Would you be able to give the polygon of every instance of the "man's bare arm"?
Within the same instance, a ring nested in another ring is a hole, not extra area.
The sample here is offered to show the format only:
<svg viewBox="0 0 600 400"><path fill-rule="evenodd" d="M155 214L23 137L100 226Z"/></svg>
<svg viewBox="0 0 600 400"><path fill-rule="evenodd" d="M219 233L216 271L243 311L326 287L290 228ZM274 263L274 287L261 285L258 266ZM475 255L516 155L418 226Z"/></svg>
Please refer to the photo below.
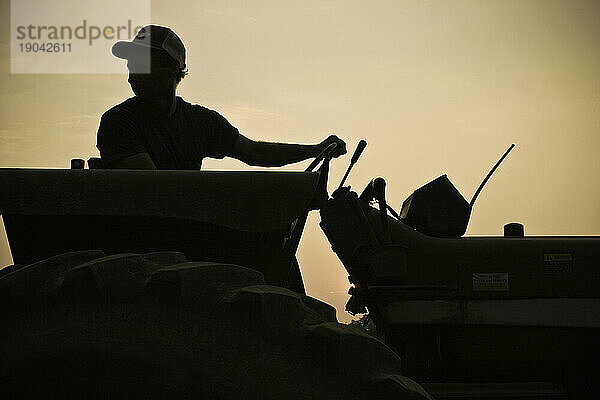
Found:
<svg viewBox="0 0 600 400"><path fill-rule="evenodd" d="M346 147L344 142L336 136L332 135L321 143L312 145L268 142L254 141L240 134L233 149L229 155L251 166L272 167L277 167L302 161L316 156L331 143L336 142L338 145L332 156L337 157L346 153Z"/></svg>
<svg viewBox="0 0 600 400"><path fill-rule="evenodd" d="M155 170L157 169L153 161L148 153L139 153L134 155L122 158L114 162L107 166L103 166L106 168L115 169L138 169Z"/></svg>

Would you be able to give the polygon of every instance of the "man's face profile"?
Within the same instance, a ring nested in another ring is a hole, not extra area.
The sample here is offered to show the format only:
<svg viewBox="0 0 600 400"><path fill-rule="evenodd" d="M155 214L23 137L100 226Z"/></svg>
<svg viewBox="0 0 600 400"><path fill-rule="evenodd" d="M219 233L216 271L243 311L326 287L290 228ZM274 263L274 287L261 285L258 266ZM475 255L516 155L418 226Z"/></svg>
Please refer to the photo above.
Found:
<svg viewBox="0 0 600 400"><path fill-rule="evenodd" d="M129 73L128 81L135 95L141 98L151 98L168 93L176 87L176 68L173 60L169 57L167 53L161 54L163 51L153 49L149 56L135 56L128 59L127 66Z"/></svg>

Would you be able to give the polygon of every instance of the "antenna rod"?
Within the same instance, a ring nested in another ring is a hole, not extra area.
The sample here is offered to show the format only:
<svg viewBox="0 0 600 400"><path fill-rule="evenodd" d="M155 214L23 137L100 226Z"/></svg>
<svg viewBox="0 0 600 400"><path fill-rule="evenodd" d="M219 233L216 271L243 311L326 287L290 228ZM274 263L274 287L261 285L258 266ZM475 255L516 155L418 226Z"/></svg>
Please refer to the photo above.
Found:
<svg viewBox="0 0 600 400"><path fill-rule="evenodd" d="M338 189L342 188L342 187L346 180L348 176L350 171L361 155L367 145L367 142L363 139L361 139L351 159L350 165L346 171L344 176L338 187Z"/></svg>
<svg viewBox="0 0 600 400"><path fill-rule="evenodd" d="M473 197L469 205L471 209L472 208L474 203L482 189L489 179L494 172L500 164L506 157L509 153L515 146L514 142L504 154L498 161L490 171L485 178L478 188Z"/></svg>

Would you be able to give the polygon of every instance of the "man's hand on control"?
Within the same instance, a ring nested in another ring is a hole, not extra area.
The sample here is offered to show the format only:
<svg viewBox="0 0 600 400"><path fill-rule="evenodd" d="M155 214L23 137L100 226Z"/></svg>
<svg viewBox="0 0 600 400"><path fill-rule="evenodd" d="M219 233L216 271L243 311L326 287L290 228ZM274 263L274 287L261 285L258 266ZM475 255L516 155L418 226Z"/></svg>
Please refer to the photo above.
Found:
<svg viewBox="0 0 600 400"><path fill-rule="evenodd" d="M333 158L336 158L347 153L346 144L344 141L335 135L330 135L330 136L317 145L317 155L332 143L336 143L337 145L333 150L331 154Z"/></svg>

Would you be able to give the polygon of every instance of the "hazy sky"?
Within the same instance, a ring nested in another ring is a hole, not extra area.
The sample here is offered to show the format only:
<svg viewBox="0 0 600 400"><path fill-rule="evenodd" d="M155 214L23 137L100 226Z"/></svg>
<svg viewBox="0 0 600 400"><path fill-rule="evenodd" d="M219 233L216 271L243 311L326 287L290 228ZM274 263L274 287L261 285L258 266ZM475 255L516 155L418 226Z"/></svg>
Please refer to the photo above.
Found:
<svg viewBox="0 0 600 400"><path fill-rule="evenodd" d="M185 99L219 111L245 135L254 139L315 143L334 132L346 140L351 151L362 137L370 144L347 182L360 191L371 178L382 175L388 182L388 202L397 209L413 190L444 173L469 200L480 181L511 142L517 145L478 198L467 233L471 235L501 235L505 222L520 221L529 235L600 235L600 164L598 157L600 146L600 1L510 1L506 0L420 1L180 1L152 1L152 23L171 26L183 40L188 50L189 75L181 83L177 93ZM0 37L0 167L68 168L70 159L97 155L95 135L101 113L133 94L127 84L123 60L123 74L10 74L10 1L1 0L2 30ZM309 218L298 255L308 293L337 307L340 322L350 318L342 309L347 299L347 275L318 226L317 212ZM336 187L349 161L347 157L333 161L329 187ZM236 160L205 160L203 168L248 169ZM0 247L0 266L12 263L5 244ZM304 169L306 162L288 169Z"/></svg>

